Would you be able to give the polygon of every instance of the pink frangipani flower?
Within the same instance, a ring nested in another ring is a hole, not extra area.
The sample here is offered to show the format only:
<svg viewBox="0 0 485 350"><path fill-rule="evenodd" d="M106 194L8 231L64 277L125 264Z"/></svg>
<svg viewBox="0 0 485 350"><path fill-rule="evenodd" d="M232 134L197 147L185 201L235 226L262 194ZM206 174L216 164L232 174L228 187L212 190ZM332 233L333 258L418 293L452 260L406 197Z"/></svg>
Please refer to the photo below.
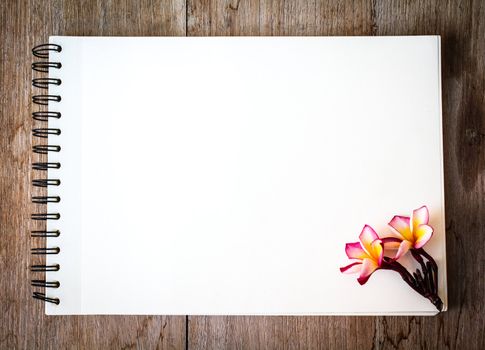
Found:
<svg viewBox="0 0 485 350"><path fill-rule="evenodd" d="M443 310L443 303L438 294L438 266L431 255L422 248L429 240L433 233L433 228L428 225L429 213L426 205L413 211L412 218L404 216L394 216L389 223L392 229L392 236L380 238L370 225L365 225L359 237L360 242L346 243L345 250L348 257L354 261L350 264L339 269L343 273L359 273L358 281L361 285L365 284L374 271L379 269L395 271L399 274L405 283L420 295L430 300L439 312ZM411 255L420 266L413 273L409 272L406 267L399 263L398 259L408 251L410 251ZM384 246L398 249L395 257L384 256Z"/></svg>
<svg viewBox="0 0 485 350"><path fill-rule="evenodd" d="M414 210L411 218L407 216L401 216L397 215L393 217L389 224L392 230L391 237L382 238L387 247L398 249L395 258L394 256L395 261L405 254L410 249L420 249L429 241L433 233L433 228L428 225L429 217L429 212L427 206L423 206Z"/></svg>
<svg viewBox="0 0 485 350"><path fill-rule="evenodd" d="M360 273L360 274L357 280L361 285L365 284L373 272L377 270L382 265L383 257L383 245L377 234L372 227L365 225L359 237L360 242L347 243L345 249L348 258L356 260L356 261L344 267L339 268L342 273Z"/></svg>

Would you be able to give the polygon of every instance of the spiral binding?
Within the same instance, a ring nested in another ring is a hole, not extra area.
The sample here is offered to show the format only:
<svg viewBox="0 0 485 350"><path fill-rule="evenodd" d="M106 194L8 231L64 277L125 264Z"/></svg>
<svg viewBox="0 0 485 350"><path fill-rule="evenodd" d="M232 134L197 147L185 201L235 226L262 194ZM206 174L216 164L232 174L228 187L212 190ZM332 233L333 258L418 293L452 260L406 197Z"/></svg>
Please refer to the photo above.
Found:
<svg viewBox="0 0 485 350"><path fill-rule="evenodd" d="M41 44L33 48L32 52L35 57L42 59L49 59L49 52L62 52L62 46L55 44ZM34 138L44 140L61 134L61 130L57 128L40 127L32 129L32 134ZM60 62L42 61L37 61L32 64L32 70L41 73L47 73L52 69L59 69L63 66ZM50 103L56 103L61 101L61 96L49 94L38 94L32 96L32 102L37 105L46 106ZM61 79L53 78L32 78L32 86L39 89L48 89L50 85L57 86L62 84ZM41 122L47 122L52 118L57 119L61 118L61 113L56 111L36 111L32 113L33 120ZM47 154L51 152L60 152L62 148L58 145L44 144L33 145L32 151L37 154ZM32 180L32 186L44 188L51 186L59 186L61 183L60 179L41 178ZM59 169L62 165L57 162L34 162L32 165L33 170L46 172L50 169ZM60 220L60 213L53 213L41 212L31 214L31 219L37 221ZM49 288L60 288L60 281L48 281L45 279L32 279L30 284L34 287ZM31 255L56 255L60 253L60 247L31 248ZM31 232L31 237L36 238L58 237L60 234L60 230L35 230ZM58 196L32 196L32 202L36 204L57 203L62 199ZM54 264L46 265L32 265L29 270L34 273L60 270L60 264ZM35 299L55 304L60 304L60 298L50 297L41 292L34 291L32 296Z"/></svg>
<svg viewBox="0 0 485 350"><path fill-rule="evenodd" d="M40 247L42 248L33 248L31 249L31 253L35 255L40 255L55 254L59 254L60 250L60 248L59 247L49 248L44 248Z"/></svg>
<svg viewBox="0 0 485 350"><path fill-rule="evenodd" d="M45 105L46 107L49 103L49 101L55 102L59 102L61 101L61 97L58 95L34 95L32 98L33 103L40 105Z"/></svg>
<svg viewBox="0 0 485 350"><path fill-rule="evenodd" d="M33 152L35 153L42 154L46 154L49 152L60 152L61 148L59 145L34 145L33 148Z"/></svg>
<svg viewBox="0 0 485 350"><path fill-rule="evenodd" d="M62 67L61 63L59 62L35 62L32 64L32 68L34 71L47 73L52 68L58 69Z"/></svg>
<svg viewBox="0 0 485 350"><path fill-rule="evenodd" d="M48 89L49 85L57 85L57 86L61 85L62 82L61 79L47 78L36 78L32 80L32 82L34 87L45 89Z"/></svg>
<svg viewBox="0 0 485 350"><path fill-rule="evenodd" d="M33 186L38 187L59 186L60 184L60 180L58 179L33 179L32 182Z"/></svg>
<svg viewBox="0 0 485 350"><path fill-rule="evenodd" d="M32 163L33 170L40 170L55 169L59 169L61 166L61 164L57 162L36 162Z"/></svg>
<svg viewBox="0 0 485 350"><path fill-rule="evenodd" d="M59 288L60 284L58 281L54 281L38 280L31 280L31 285L33 286L51 288Z"/></svg>
<svg viewBox="0 0 485 350"><path fill-rule="evenodd" d="M58 213L35 213L31 215L32 220L44 220L42 221L51 220L59 220L60 218L60 214Z"/></svg>
<svg viewBox="0 0 485 350"><path fill-rule="evenodd" d="M49 52L52 51L56 52L60 52L62 51L62 47L56 44L42 44L35 46L32 50L32 52L35 57L42 58L49 58Z"/></svg>
<svg viewBox="0 0 485 350"><path fill-rule="evenodd" d="M43 230L33 230L35 231L31 231L31 237L44 237L42 238L49 237L59 237L60 235L60 231L58 230L53 230L49 231Z"/></svg>
<svg viewBox="0 0 485 350"><path fill-rule="evenodd" d="M51 118L59 119L61 118L61 114L60 112L44 111L36 111L38 112L33 112L32 115L33 119L39 121L48 121L50 117Z"/></svg>
<svg viewBox="0 0 485 350"><path fill-rule="evenodd" d="M60 265L58 264L54 264L50 265L32 265L30 269L32 273L33 272L52 271L59 271L60 267Z"/></svg>
<svg viewBox="0 0 485 350"><path fill-rule="evenodd" d="M60 202L60 197L58 196L33 196L32 198L32 202L34 203L41 204L52 203L56 203Z"/></svg>
<svg viewBox="0 0 485 350"><path fill-rule="evenodd" d="M44 302L48 302L53 303L58 305L60 302L59 298L52 298L46 297L44 293L36 292L33 293L33 298L36 299L44 301Z"/></svg>
<svg viewBox="0 0 485 350"><path fill-rule="evenodd" d="M36 129L32 129L33 135L34 136L44 138L48 138L49 135L55 135L57 136L61 134L61 130L57 128L34 128Z"/></svg>

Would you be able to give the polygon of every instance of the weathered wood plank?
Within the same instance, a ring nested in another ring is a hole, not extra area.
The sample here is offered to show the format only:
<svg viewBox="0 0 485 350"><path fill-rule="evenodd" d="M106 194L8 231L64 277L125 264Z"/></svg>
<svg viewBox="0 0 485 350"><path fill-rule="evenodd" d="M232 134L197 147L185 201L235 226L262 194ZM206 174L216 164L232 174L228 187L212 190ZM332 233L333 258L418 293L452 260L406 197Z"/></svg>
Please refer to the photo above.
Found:
<svg viewBox="0 0 485 350"><path fill-rule="evenodd" d="M440 34L442 38L442 82L446 210L448 287L450 310L436 318L407 318L387 317L380 320L379 345L384 348L396 347L409 349L422 348L444 348L485 349L485 334L482 329L485 322L484 304L485 286L483 281L485 244L484 170L485 164L484 144L485 110L485 35L485 7L482 1L393 1L378 3L376 10L376 35L421 34Z"/></svg>
<svg viewBox="0 0 485 350"><path fill-rule="evenodd" d="M30 256L30 246L39 246L40 242L29 238L30 230L37 226L30 219L30 215L35 209L30 200L33 190L30 182L34 175L30 163L39 157L33 155L31 149L32 143L31 130L34 124L29 116L33 107L30 101L32 91L31 84L32 73L30 66L33 58L30 50L34 45L47 42L50 35L185 35L185 0L161 1L41 1L9 0L0 2L0 37L1 43L0 76L1 88L0 139L0 230L2 240L0 244L0 279L2 287L0 294L0 349L55 349L74 348L85 349L108 348L185 348L185 317L145 316L98 316L80 317L76 316L48 317L44 315L43 303L32 299L30 281L32 274L27 268L33 263L42 260ZM35 189L35 193L43 193Z"/></svg>
<svg viewBox="0 0 485 350"><path fill-rule="evenodd" d="M306 348L403 348L407 349L426 348L455 348L478 349L485 347L483 327L484 321L484 258L485 238L484 173L485 71L485 6L479 1L300 1L263 1L258 2L241 0L236 2L188 1L188 35L401 35L440 34L442 38L444 143L448 257L448 270L450 310L437 317L379 317L375 318L337 317L190 317L189 330L189 348L266 348L283 349Z"/></svg>
<svg viewBox="0 0 485 350"><path fill-rule="evenodd" d="M435 318L413 317L346 318L318 317L189 317L189 348L455 348L474 349L485 348L484 311L485 225L484 184L485 45L485 7L479 0L461 1L302 1L190 1L186 7L184 0L162 1L84 1L8 1L0 3L0 37L2 41L0 67L2 90L0 97L0 165L0 230L2 237L0 248L0 278L3 287L0 296L0 348L148 348L161 347L185 348L185 326L183 317L44 317L41 304L31 300L30 274L27 269L31 262L29 251L34 243L27 234L34 226L28 217L34 208L30 203L32 171L30 101L31 45L46 41L49 35L184 35L187 27L189 35L378 35L441 34L443 43L443 99L448 267L450 310Z"/></svg>

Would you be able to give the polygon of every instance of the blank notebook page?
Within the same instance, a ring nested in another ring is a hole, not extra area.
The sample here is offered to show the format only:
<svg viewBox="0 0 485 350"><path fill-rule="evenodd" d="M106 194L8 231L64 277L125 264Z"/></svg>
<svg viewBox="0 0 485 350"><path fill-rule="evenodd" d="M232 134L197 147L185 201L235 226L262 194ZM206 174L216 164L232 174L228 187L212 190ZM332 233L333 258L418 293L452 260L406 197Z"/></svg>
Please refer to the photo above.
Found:
<svg viewBox="0 0 485 350"><path fill-rule="evenodd" d="M364 224L369 224L379 232L388 232L387 223L394 214L409 215L413 209L427 204L435 234L426 247L440 266L439 293L446 306L445 240L440 83L440 39L435 36L411 37L137 38L53 37L49 41L63 47L60 53L51 53L50 60L61 62L63 68L50 71L50 78L61 78L61 86L51 86L48 93L61 95L62 101L49 107L62 113L61 119L49 121L49 126L63 131L55 140L62 148L61 152L49 155L49 161L60 161L62 168L49 170L49 176L61 179L61 186L49 188L49 195L61 195L60 203L49 203L49 212L60 212L60 221L48 221L48 228L61 230L60 238L48 238L47 247L60 246L61 254L48 256L48 262L61 264L60 272L47 272L47 280L59 280L60 288L46 291L61 300L60 305L46 304L46 314L293 314L436 314L435 306L408 287L394 271L377 271L363 287L356 282L357 275L342 274L338 268L349 263L344 250L345 242L355 242Z"/></svg>

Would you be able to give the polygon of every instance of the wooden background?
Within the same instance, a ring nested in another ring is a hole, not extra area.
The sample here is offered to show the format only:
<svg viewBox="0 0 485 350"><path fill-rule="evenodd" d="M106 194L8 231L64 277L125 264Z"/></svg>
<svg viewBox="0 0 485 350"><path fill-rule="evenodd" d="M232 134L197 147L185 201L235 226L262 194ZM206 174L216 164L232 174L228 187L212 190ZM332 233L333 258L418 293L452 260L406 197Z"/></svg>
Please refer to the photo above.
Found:
<svg viewBox="0 0 485 350"><path fill-rule="evenodd" d="M261 348L284 349L330 348L343 349L413 349L424 348L485 349L485 201L484 150L485 78L485 4L481 1L274 1L268 0L200 1L185 0L155 1L20 1L2 0L0 4L0 75L1 79L0 148L0 349L120 348L256 349ZM39 244L28 237L34 225L28 217L35 210L30 200L33 190L30 184L33 174L30 165L33 159L31 129L31 46L48 41L48 35L204 36L209 35L403 35L438 34L442 35L443 101L448 270L450 310L436 317L194 317L134 316L44 317L42 303L32 299L28 267L32 261L29 248Z"/></svg>

